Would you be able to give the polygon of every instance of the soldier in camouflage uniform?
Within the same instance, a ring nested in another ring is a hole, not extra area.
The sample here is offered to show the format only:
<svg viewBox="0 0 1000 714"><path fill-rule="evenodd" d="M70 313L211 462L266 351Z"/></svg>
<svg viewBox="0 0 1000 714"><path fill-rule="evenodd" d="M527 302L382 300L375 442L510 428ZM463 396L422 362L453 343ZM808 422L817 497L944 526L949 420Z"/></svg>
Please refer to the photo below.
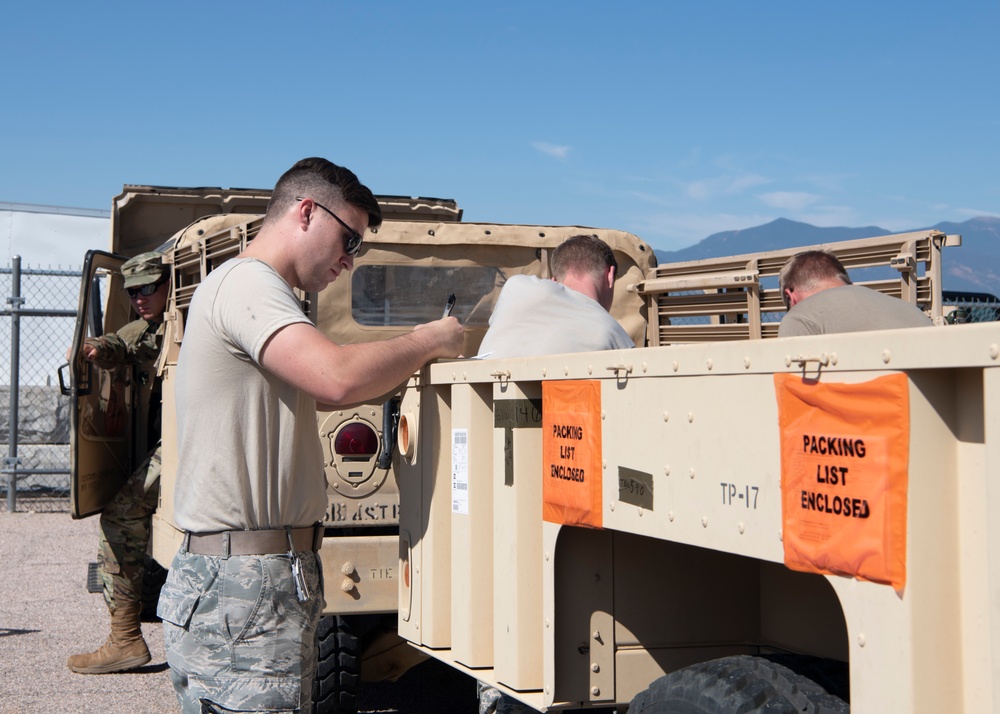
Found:
<svg viewBox="0 0 1000 714"><path fill-rule="evenodd" d="M111 632L105 644L93 653L72 655L67 664L72 671L85 674L100 674L134 669L150 661L150 654L141 634L140 621L142 588L152 515L158 502L160 467L160 380L156 376L155 364L160 352L163 336L163 316L169 290L169 273L160 253L148 252L132 258L121 266L125 289L139 318L127 324L115 334L86 339L81 351L82 356L104 370L122 367L133 370L138 388L150 390L147 444L155 446L100 515L98 570L111 618Z"/></svg>

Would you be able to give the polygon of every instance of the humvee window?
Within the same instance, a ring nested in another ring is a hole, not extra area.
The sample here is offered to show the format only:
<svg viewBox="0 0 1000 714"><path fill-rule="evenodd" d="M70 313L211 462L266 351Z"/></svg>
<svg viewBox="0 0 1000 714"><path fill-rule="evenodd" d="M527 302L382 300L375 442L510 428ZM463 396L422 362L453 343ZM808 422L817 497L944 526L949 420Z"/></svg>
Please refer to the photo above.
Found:
<svg viewBox="0 0 1000 714"><path fill-rule="evenodd" d="M362 265L356 268L352 275L352 316L358 324L368 326L413 326L441 318L448 294L456 293L457 301L453 314L467 326L487 327L498 294L506 277L498 268L475 266Z"/></svg>

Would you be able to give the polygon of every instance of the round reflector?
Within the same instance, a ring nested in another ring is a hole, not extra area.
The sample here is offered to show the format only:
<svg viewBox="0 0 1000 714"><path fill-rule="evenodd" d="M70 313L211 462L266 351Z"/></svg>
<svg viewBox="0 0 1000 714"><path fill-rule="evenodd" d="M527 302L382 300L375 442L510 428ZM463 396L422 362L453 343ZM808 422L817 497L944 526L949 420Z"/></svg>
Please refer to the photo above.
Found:
<svg viewBox="0 0 1000 714"><path fill-rule="evenodd" d="M359 457L358 456L370 457L376 454L378 450L378 437L374 430L366 424L359 422L353 422L344 426L335 437L334 446L335 452L341 456Z"/></svg>

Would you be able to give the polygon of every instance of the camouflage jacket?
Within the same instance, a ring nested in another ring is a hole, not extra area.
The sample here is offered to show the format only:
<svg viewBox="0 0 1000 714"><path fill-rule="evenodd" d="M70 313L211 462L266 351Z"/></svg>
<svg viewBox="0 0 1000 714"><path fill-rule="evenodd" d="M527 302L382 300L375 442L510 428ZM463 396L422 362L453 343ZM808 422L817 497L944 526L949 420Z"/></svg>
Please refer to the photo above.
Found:
<svg viewBox="0 0 1000 714"><path fill-rule="evenodd" d="M97 354L94 361L101 369L111 369L120 365L132 365L149 370L159 355L164 333L164 324L138 319L127 324L115 334L105 335L99 338L87 338L86 343L97 348Z"/></svg>

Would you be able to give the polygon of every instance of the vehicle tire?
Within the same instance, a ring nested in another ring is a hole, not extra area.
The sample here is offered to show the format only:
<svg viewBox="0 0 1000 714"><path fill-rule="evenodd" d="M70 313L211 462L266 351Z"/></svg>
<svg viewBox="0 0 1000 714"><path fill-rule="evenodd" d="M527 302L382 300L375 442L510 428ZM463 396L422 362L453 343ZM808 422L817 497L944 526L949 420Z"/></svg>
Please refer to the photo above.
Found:
<svg viewBox="0 0 1000 714"><path fill-rule="evenodd" d="M842 699L831 695L821 686L786 667L762 657L734 656L701 663L675 671L653 682L650 687L636 696L629 705L628 714L741 714L753 712L781 713L842 714L849 712L849 705Z"/></svg>
<svg viewBox="0 0 1000 714"><path fill-rule="evenodd" d="M140 619L144 622L159 622L160 620L156 613L160 592L169 571L164 568L153 558L146 556L144 563L144 574L142 586Z"/></svg>
<svg viewBox="0 0 1000 714"><path fill-rule="evenodd" d="M360 671L362 643L367 618L360 616L341 616L329 615L321 618L317 631L318 662L313 691L314 709L317 714L357 714L361 682Z"/></svg>

